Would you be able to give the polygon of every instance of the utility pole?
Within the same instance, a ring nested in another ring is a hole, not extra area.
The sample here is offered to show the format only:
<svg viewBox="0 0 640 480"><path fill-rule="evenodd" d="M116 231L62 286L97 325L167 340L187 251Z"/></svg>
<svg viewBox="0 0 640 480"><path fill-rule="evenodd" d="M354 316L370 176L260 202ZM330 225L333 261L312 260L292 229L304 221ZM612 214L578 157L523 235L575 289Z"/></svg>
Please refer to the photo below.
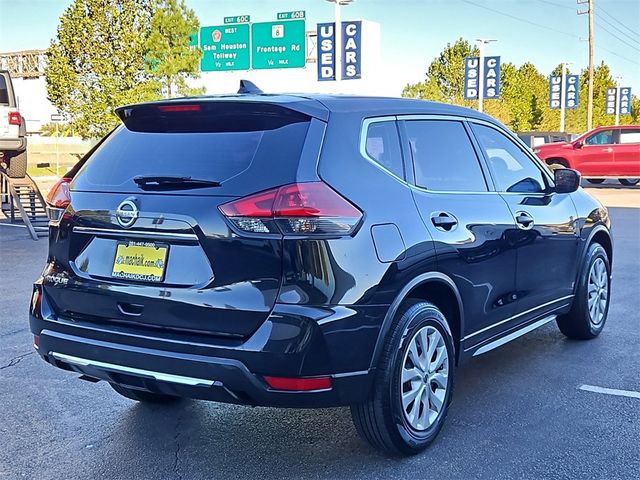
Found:
<svg viewBox="0 0 640 480"><path fill-rule="evenodd" d="M587 12L579 11L576 13L580 15L588 14L589 46L589 67L588 93L587 116L587 130L592 130L593 106L594 58L595 37L594 22L594 0L577 0L577 5L582 5L586 4L588 8Z"/></svg>
<svg viewBox="0 0 640 480"><path fill-rule="evenodd" d="M483 113L484 89L484 45L493 42L498 41L494 39L484 39L480 38L476 40L479 51L479 66L478 91L478 111Z"/></svg>

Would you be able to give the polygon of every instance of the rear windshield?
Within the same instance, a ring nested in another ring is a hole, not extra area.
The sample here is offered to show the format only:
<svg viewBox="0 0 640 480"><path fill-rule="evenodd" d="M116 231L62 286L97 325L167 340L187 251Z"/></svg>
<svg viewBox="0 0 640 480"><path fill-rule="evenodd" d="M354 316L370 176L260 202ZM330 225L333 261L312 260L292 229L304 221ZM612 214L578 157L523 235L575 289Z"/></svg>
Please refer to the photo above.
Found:
<svg viewBox="0 0 640 480"><path fill-rule="evenodd" d="M224 188L246 181L258 182L266 176L276 175L277 171L295 172L306 136L309 122L297 118L291 123L282 122L277 128L264 129L260 128L252 129L251 124L255 119L247 118L240 131L229 131L228 126L222 131L168 133L164 132L133 131L124 126L119 127L91 156L78 173L72 185L73 190L132 192L141 192L133 180L137 176L188 176L193 178L220 182ZM264 121L256 123L255 127L264 127ZM214 194L228 189L217 187ZM202 190L183 192L196 194ZM278 178L272 180L278 184ZM237 194L241 192L225 192Z"/></svg>

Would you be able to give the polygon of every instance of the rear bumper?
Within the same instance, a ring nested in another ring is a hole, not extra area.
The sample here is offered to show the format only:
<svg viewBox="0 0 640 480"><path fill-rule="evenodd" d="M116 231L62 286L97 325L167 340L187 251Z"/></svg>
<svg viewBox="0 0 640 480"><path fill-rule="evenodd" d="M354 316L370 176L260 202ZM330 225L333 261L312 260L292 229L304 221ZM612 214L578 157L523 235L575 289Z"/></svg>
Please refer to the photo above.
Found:
<svg viewBox="0 0 640 480"><path fill-rule="evenodd" d="M27 140L23 137L19 137L21 138L0 139L0 151L13 150L21 151L25 150L27 145Z"/></svg>
<svg viewBox="0 0 640 480"><path fill-rule="evenodd" d="M203 338L201 342L186 342L180 339L152 337L135 333L117 326L91 324L59 317L53 314L46 298L35 284L30 319L31 332L39 337L38 352L43 359L54 366L94 378L154 392L193 398L248 405L303 408L341 406L361 402L367 398L372 385L373 371L369 368L375 342L366 340L374 328L361 328L358 339L351 335L359 329L347 328L367 317L369 322L372 315L341 307L317 309L288 305L276 308L267 321L248 339L236 344ZM271 389L264 380L265 375L280 377L306 377L331 376L332 385L330 389L310 391L287 391ZM321 309L326 323L311 316L320 314Z"/></svg>

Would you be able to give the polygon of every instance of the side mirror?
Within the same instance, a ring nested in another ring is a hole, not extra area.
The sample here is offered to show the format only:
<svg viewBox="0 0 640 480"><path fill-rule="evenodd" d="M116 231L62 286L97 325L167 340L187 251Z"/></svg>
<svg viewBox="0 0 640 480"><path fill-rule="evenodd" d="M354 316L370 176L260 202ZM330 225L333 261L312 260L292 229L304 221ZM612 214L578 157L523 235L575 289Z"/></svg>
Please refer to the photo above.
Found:
<svg viewBox="0 0 640 480"><path fill-rule="evenodd" d="M581 177L579 172L575 170L567 168L554 170L555 191L558 193L570 193L574 192L580 187Z"/></svg>
<svg viewBox="0 0 640 480"><path fill-rule="evenodd" d="M581 142L575 142L573 145L574 149L581 149L583 147L583 143Z"/></svg>

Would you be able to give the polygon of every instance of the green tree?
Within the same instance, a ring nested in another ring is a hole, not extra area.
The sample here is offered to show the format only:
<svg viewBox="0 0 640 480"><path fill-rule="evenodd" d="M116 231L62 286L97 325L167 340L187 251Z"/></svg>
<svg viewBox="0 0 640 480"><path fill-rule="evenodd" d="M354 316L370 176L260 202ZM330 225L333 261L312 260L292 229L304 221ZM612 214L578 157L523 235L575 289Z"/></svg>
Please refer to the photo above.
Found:
<svg viewBox="0 0 640 480"><path fill-rule="evenodd" d="M190 46L190 34L199 28L199 22L193 10L188 8L183 0L154 0L150 31L145 43L146 54L145 56L147 72L164 85L164 92L167 97L173 97L176 93L181 96L198 94L203 93L203 89L190 88L185 80L198 77L199 65L202 54L200 49Z"/></svg>
<svg viewBox="0 0 640 480"><path fill-rule="evenodd" d="M45 71L49 99L60 111L67 114L75 131L84 138L103 136L118 123L113 108L119 105L159 98L159 85L144 71L145 32L149 31L151 12L148 0L74 0L61 17L56 38L52 40L48 53L48 63Z"/></svg>
<svg viewBox="0 0 640 480"><path fill-rule="evenodd" d="M444 50L430 64L426 73L426 78L424 82L406 86L403 92L403 96L429 100L442 101L467 105L474 102L463 101L464 75L464 61L466 57L479 55L478 47L472 47L468 41L461 38L452 44L448 43Z"/></svg>

